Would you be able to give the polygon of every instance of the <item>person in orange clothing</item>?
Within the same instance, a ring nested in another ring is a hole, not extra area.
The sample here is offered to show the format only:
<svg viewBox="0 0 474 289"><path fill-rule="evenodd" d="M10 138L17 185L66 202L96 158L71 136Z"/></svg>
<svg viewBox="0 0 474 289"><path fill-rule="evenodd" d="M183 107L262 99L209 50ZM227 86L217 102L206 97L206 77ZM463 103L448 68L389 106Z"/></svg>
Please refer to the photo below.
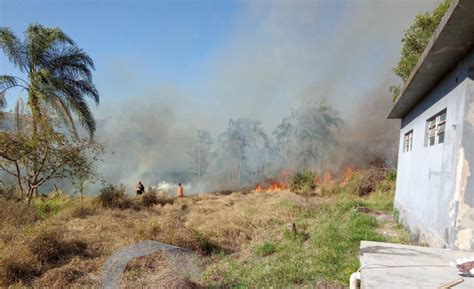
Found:
<svg viewBox="0 0 474 289"><path fill-rule="evenodd" d="M177 196L181 198L184 197L184 190L181 183L179 183L178 186L177 192Z"/></svg>

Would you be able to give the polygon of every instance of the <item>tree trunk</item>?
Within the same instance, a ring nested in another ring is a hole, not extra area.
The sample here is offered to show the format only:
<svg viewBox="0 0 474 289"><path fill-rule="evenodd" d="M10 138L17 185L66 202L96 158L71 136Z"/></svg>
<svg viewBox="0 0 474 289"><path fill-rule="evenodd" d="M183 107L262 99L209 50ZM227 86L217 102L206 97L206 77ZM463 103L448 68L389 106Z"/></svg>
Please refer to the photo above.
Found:
<svg viewBox="0 0 474 289"><path fill-rule="evenodd" d="M21 176L21 172L19 166L17 162L15 162L15 165L17 174L16 178L17 176L18 187L19 187L21 199L23 199L24 195L24 190L22 185Z"/></svg>
<svg viewBox="0 0 474 289"><path fill-rule="evenodd" d="M31 200L35 191L35 187L29 186L29 188L27 194L27 199L29 205L31 202Z"/></svg>

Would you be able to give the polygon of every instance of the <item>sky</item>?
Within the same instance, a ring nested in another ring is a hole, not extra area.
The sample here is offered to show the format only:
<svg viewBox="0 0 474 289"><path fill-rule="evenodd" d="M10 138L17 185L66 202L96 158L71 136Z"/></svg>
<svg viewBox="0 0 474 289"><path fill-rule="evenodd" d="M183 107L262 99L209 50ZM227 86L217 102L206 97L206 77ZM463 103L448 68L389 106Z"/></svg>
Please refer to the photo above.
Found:
<svg viewBox="0 0 474 289"><path fill-rule="evenodd" d="M391 105L388 86L399 81L393 74L392 69L399 58L403 33L417 13L432 10L441 0L266 0L244 1L207 0L145 1L103 1L0 0L0 25L12 28L20 36L29 24L36 22L46 26L58 26L69 35L91 56L95 63L94 80L100 93L101 105L93 110L97 119L107 120L106 128L98 132L123 154L138 150L145 152L155 151L155 157L131 155L129 161L120 161L123 167L141 167L133 177L142 176L151 169L149 163L158 163L169 170L185 164L184 151L189 135L195 135L196 129L208 129L215 135L224 130L230 118L247 117L260 120L269 134L291 110L307 103L329 102L349 122L367 122L372 110L377 110L376 122L396 128L399 123L384 121ZM0 73L18 73L8 62L4 56L0 54ZM6 98L11 106L17 95L13 93ZM145 136L149 145L142 144Z"/></svg>

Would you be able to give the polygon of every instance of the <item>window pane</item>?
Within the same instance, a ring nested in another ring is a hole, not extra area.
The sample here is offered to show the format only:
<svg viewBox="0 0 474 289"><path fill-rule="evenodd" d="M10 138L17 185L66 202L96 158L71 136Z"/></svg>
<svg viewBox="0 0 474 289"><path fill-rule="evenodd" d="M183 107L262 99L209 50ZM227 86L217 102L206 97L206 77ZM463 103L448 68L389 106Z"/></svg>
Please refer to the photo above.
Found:
<svg viewBox="0 0 474 289"><path fill-rule="evenodd" d="M431 146L435 144L435 137L433 136L429 138L429 146Z"/></svg>
<svg viewBox="0 0 474 289"><path fill-rule="evenodd" d="M446 120L446 112L444 112L438 117L440 117L440 121L443 122L447 121Z"/></svg>
<svg viewBox="0 0 474 289"><path fill-rule="evenodd" d="M438 144L444 143L445 134L444 131L438 134Z"/></svg>

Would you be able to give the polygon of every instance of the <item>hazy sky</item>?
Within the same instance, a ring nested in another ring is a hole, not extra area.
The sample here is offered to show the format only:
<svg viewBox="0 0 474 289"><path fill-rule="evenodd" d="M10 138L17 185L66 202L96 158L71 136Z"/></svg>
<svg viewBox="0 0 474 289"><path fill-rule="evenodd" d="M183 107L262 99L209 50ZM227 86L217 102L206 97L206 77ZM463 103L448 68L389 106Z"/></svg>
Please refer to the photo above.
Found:
<svg viewBox="0 0 474 289"><path fill-rule="evenodd" d="M371 89L382 78L388 78L399 54L400 42L403 32L416 13L432 9L439 0L391 0L251 1L103 1L0 0L0 26L8 26L21 35L29 23L37 22L47 26L58 26L71 36L94 59L96 66L95 80L98 86L103 104L98 116L114 115L106 109L111 103L124 98L132 98L136 101L145 101L160 90L168 104L187 114L189 107L202 114L197 123L212 123L216 116L225 118L259 113L265 121L275 122L270 115L277 114L279 118L284 111L299 104L295 99L311 100L321 97L333 98L333 94L357 95ZM0 70L9 72L10 68L2 54L0 58ZM212 117L207 115L212 106Z"/></svg>
<svg viewBox="0 0 474 289"><path fill-rule="evenodd" d="M95 80L100 93L101 105L96 111L96 118L109 120L106 129L98 132L119 148L121 165L125 168L139 169L140 176L151 170L147 163L158 163L164 171L185 165L185 143L189 135L195 136L195 128L209 128L214 136L226 128L229 118L249 117L263 121L268 134L294 108L309 102L329 101L350 122L367 121L366 116L372 116L371 122L383 122L391 106L388 87L397 80L393 75L392 68L399 59L402 34L417 13L431 10L442 0L356 0L212 1L102 1L0 0L0 26L8 26L21 36L29 23L37 22L46 26L58 26L73 38L93 59L96 65ZM0 54L0 74L14 72L4 56ZM377 118L365 107L378 103L371 109L377 111ZM10 94L8 100L12 104L18 95ZM123 159L128 152L129 162ZM137 155L136 151L147 154Z"/></svg>

